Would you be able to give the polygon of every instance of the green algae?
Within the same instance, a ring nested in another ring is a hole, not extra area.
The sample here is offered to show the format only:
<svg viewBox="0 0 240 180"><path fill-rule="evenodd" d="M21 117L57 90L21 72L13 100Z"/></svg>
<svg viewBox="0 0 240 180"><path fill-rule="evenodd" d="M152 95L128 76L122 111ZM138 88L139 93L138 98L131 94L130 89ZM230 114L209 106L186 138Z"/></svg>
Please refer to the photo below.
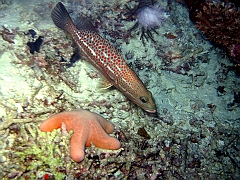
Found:
<svg viewBox="0 0 240 180"><path fill-rule="evenodd" d="M52 175L56 179L63 179L66 175L66 167L71 164L70 158L66 156L70 155L68 154L69 148L69 141L71 133L66 135L62 135L60 129L54 130L55 131L45 133L40 131L37 126L32 126L28 124L21 126L20 136L15 142L16 149L13 153L17 160L24 170L23 177L27 177L28 176L31 180L37 177L40 178L47 174ZM36 171L36 174L32 173ZM43 173L37 173L41 171ZM27 172L31 172L30 174Z"/></svg>

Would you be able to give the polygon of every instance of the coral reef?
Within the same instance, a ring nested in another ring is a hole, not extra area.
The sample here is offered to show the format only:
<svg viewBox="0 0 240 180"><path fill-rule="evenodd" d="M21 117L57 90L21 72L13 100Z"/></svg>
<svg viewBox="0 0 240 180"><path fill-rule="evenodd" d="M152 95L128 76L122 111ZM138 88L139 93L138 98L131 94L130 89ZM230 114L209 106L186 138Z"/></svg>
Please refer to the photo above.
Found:
<svg viewBox="0 0 240 180"><path fill-rule="evenodd" d="M69 141L72 133L66 134L61 133L59 129L55 130L51 133L44 133L40 131L36 123L15 124L9 127L8 131L0 137L1 142L8 137L8 141L4 141L1 145L0 150L1 155L0 162L0 167L3 171L0 172L0 177L7 179L12 178L17 178L34 179L38 178L45 179L65 179L63 178L72 179L103 179L101 178L117 179L192 179L190 178L200 179L208 177L212 179L221 178L219 179L239 178L239 164L238 160L239 154L239 131L238 133L239 122L233 124L226 122L209 125L204 119L188 118L188 126L193 130L185 130L175 125L168 125L154 118L152 119L152 123L145 126L144 131L152 136L144 136L129 132L127 126L115 134L123 142L123 147L117 151L110 151L91 147L86 149L86 157L81 163L77 163L71 160L69 156ZM155 132L160 126L162 127L157 137Z"/></svg>
<svg viewBox="0 0 240 180"><path fill-rule="evenodd" d="M212 1L200 0L195 1L189 0L184 0L189 10L189 15L191 20L196 23L196 27L205 35L207 39L216 45L220 47L224 48L233 61L235 65L232 69L240 76L240 11L239 7L230 1L227 2L211 0Z"/></svg>
<svg viewBox="0 0 240 180"><path fill-rule="evenodd" d="M131 9L137 6L137 1L121 0L110 0L106 1L98 0L63 0L70 12L80 12L93 19L101 34L114 44L126 59L127 62L153 93L158 109L157 115L148 114L132 103L118 91L114 88L102 90L95 86L101 75L85 63L83 55L76 63L71 42L64 33L55 27L49 16L51 7L56 4L58 0L40 1L19 0L9 5L4 4L5 10L0 12L1 25L6 24L11 33L13 29L20 27L13 44L4 40L0 41L0 131L0 179L12 179L151 179L240 179L239 154L240 121L239 117L240 111L240 80L229 68L232 64L222 50L214 46L208 41L202 38L202 34L189 19L187 9L174 0L158 0L158 4L168 9L169 16L158 30L159 36L153 33L155 43L146 43L145 47L139 38L139 34L128 36L126 32L135 22L131 20L122 21L125 17L124 5L128 4ZM67 134L58 130L51 133L44 133L39 130L40 123L53 114L79 108L86 109L99 114L114 124L116 128L112 135L120 141L122 146L119 150L105 150L93 146L85 148L85 158L81 163L77 163L72 160L69 153L69 141L73 133ZM31 54L26 44L33 36L37 38L43 35L45 41L39 52ZM37 35L32 31L27 35L28 29L36 31ZM23 2L27 2L28 6L24 6Z"/></svg>

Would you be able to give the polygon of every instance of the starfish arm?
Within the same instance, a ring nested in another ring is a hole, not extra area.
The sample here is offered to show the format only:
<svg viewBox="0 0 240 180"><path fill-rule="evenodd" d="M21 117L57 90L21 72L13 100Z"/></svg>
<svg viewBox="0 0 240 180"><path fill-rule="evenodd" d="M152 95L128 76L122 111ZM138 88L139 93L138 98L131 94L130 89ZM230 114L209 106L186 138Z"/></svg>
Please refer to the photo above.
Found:
<svg viewBox="0 0 240 180"><path fill-rule="evenodd" d="M58 114L56 115L51 116L48 120L44 121L40 126L40 130L44 132L54 131L52 130L57 129L61 127L63 121L62 117L61 119L59 119L59 115Z"/></svg>
<svg viewBox="0 0 240 180"><path fill-rule="evenodd" d="M114 130L114 125L110 122L105 119L101 116L95 113L94 112L95 116L104 130L105 130L106 133L111 134Z"/></svg>
<svg viewBox="0 0 240 180"><path fill-rule="evenodd" d="M100 141L94 141L92 142L95 146L103 149L116 150L120 148L121 146L121 145L118 139L117 139L113 137L109 136L105 139L101 139Z"/></svg>
<svg viewBox="0 0 240 180"><path fill-rule="evenodd" d="M69 111L71 112L62 112L52 116L45 121L41 124L40 129L41 131L46 132L51 131L55 129L61 128L63 121L66 125L67 131L73 130L77 123L78 123L78 119L82 117L79 117L79 114L74 111Z"/></svg>
<svg viewBox="0 0 240 180"><path fill-rule="evenodd" d="M88 138L85 134L81 133L81 134L74 133L71 138L70 145L70 154L72 159L77 162L81 162L84 158L84 155L85 145L87 141L87 137Z"/></svg>
<svg viewBox="0 0 240 180"><path fill-rule="evenodd" d="M100 148L107 149L116 150L114 149L119 149L121 145L120 144L119 140L115 138L108 135L104 130L101 125L98 121L91 121L91 130L92 132L89 138L87 143L89 143L91 142L96 146Z"/></svg>

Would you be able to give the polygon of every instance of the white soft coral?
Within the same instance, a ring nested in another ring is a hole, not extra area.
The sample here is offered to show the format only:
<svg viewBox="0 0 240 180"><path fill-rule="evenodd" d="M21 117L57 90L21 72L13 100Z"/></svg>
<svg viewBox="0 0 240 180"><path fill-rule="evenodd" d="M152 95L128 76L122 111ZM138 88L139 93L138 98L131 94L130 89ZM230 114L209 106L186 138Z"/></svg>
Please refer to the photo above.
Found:
<svg viewBox="0 0 240 180"><path fill-rule="evenodd" d="M159 27L159 26L166 17L166 13L159 7L155 6L147 6L140 8L137 12L137 17L139 25L145 28L146 29L150 29L154 28Z"/></svg>

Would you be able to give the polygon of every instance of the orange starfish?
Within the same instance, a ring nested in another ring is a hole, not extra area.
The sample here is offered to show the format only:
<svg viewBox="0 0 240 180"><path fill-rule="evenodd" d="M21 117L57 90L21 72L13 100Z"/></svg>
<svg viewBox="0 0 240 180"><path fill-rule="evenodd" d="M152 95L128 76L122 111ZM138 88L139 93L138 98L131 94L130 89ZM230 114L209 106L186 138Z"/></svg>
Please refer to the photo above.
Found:
<svg viewBox="0 0 240 180"><path fill-rule="evenodd" d="M61 127L63 122L66 126L67 131L73 130L74 132L71 138L70 144L71 144L70 148L70 152L71 156L74 161L79 162L84 159L84 150L85 146L90 146L91 142L96 146L100 148L106 149L115 150L120 148L120 142L115 138L108 135L108 134L112 133L114 129L114 125L99 115L86 110L74 110L76 111L63 112L52 116L41 124L40 129L45 132L54 130Z"/></svg>

